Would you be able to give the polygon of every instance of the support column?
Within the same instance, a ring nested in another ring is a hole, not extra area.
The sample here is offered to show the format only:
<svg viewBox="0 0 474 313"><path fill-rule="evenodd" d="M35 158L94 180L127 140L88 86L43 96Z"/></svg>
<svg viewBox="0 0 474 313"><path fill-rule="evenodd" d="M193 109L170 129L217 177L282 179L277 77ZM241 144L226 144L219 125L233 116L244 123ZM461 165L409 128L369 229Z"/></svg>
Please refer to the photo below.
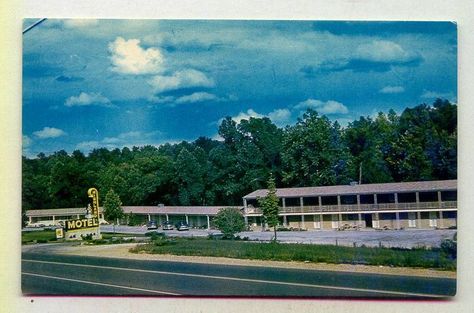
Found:
<svg viewBox="0 0 474 313"><path fill-rule="evenodd" d="M77 215L77 219L80 219L80 215L78 213Z"/></svg>
<svg viewBox="0 0 474 313"><path fill-rule="evenodd" d="M287 216L285 215L283 215L283 223L286 228L288 225L287 220Z"/></svg>
<svg viewBox="0 0 474 313"><path fill-rule="evenodd" d="M247 208L247 199L243 198L243 204L246 211Z"/></svg>
<svg viewBox="0 0 474 313"><path fill-rule="evenodd" d="M323 227L323 223L324 225L323 220L323 214L320 214L320 228L322 231Z"/></svg>
<svg viewBox="0 0 474 313"><path fill-rule="evenodd" d="M283 198L282 199L282 206L284 210L286 207L286 201L285 200L287 199Z"/></svg>
<svg viewBox="0 0 474 313"><path fill-rule="evenodd" d="M360 195L358 195L360 194L356 195L357 201L357 208L360 212L361 206L360 199Z"/></svg>
<svg viewBox="0 0 474 313"><path fill-rule="evenodd" d="M419 210L417 213L417 228L421 228L421 213Z"/></svg>
<svg viewBox="0 0 474 313"><path fill-rule="evenodd" d="M362 227L362 214L360 213L358 213L358 223L359 227Z"/></svg>
<svg viewBox="0 0 474 313"><path fill-rule="evenodd" d="M32 218L33 217L29 216L29 221L30 225L32 222Z"/></svg>
<svg viewBox="0 0 474 313"><path fill-rule="evenodd" d="M54 223L55 219L55 215L52 215L52 220Z"/></svg>
<svg viewBox="0 0 474 313"><path fill-rule="evenodd" d="M374 204L377 205L378 204L377 195L378 194L374 194Z"/></svg>
<svg viewBox="0 0 474 313"><path fill-rule="evenodd" d="M400 225L400 220L399 213L398 211L394 214L396 214L396 226L398 230L401 228Z"/></svg>
<svg viewBox="0 0 474 313"><path fill-rule="evenodd" d="M147 213L148 221L151 221L151 216L152 215L148 214Z"/></svg>
<svg viewBox="0 0 474 313"><path fill-rule="evenodd" d="M438 206L441 210L442 206L442 202L441 191L439 191L437 192L438 202Z"/></svg>
<svg viewBox="0 0 474 313"><path fill-rule="evenodd" d="M416 208L419 209L419 203L420 205L419 196L419 192L417 192L415 193L416 199Z"/></svg>
<svg viewBox="0 0 474 313"><path fill-rule="evenodd" d="M210 227L210 220L209 215L206 215L207 219L207 228L209 231Z"/></svg>
<svg viewBox="0 0 474 313"><path fill-rule="evenodd" d="M189 219L188 215L185 215L186 224L190 225L189 224Z"/></svg>
<svg viewBox="0 0 474 313"><path fill-rule="evenodd" d="M244 215L244 221L246 229L250 228L249 227L248 222L248 216Z"/></svg>
<svg viewBox="0 0 474 313"><path fill-rule="evenodd" d="M305 227L304 222L305 224L305 219L303 213L301 216L301 224L302 224L300 228L305 228L304 225Z"/></svg>
<svg viewBox="0 0 474 313"><path fill-rule="evenodd" d="M301 212L303 212L304 208L303 197L300 197L300 204Z"/></svg>
<svg viewBox="0 0 474 313"><path fill-rule="evenodd" d="M322 197L320 196L318 196L319 210L322 211Z"/></svg>
<svg viewBox="0 0 474 313"><path fill-rule="evenodd" d="M169 221L169 217L167 213L165 216L166 218L167 223Z"/></svg>
<svg viewBox="0 0 474 313"><path fill-rule="evenodd" d="M340 212L338 215L338 227L339 229L342 225L341 223L342 221L342 215ZM339 196L338 197L339 199Z"/></svg>
<svg viewBox="0 0 474 313"><path fill-rule="evenodd" d="M340 195L338 195L337 198L338 211L340 212L341 210L341 202Z"/></svg>
<svg viewBox="0 0 474 313"><path fill-rule="evenodd" d="M439 211L439 212L440 228L444 228L444 224L443 211Z"/></svg>
<svg viewBox="0 0 474 313"><path fill-rule="evenodd" d="M375 213L374 215L375 217L376 222L377 220L377 227L375 228L380 228L380 222L379 213Z"/></svg>

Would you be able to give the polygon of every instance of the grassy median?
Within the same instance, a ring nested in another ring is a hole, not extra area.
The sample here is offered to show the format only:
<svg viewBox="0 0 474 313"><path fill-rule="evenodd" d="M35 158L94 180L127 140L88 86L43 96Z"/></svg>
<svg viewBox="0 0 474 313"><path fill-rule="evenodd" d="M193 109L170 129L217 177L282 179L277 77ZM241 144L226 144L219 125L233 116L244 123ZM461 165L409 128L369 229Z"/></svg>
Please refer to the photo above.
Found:
<svg viewBox="0 0 474 313"><path fill-rule="evenodd" d="M130 252L137 253L142 252L154 254L165 254L195 256L226 257L230 258L264 260L285 261L294 261L318 263L349 264L381 265L386 266L432 268L447 270L456 270L456 260L446 255L439 249L401 249L389 248L347 247L327 245L294 244L276 243L269 243L242 241L178 238L156 238L152 242L132 248Z"/></svg>

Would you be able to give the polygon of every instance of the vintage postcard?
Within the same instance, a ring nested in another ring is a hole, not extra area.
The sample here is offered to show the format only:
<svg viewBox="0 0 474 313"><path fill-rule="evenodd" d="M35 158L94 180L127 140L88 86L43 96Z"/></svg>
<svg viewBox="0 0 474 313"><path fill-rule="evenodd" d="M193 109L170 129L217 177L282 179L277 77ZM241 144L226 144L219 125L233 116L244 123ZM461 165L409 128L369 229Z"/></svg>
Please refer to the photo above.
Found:
<svg viewBox="0 0 474 313"><path fill-rule="evenodd" d="M24 296L109 296L265 298L312 299L451 299L456 293L458 203L457 162L457 24L452 22L396 21L84 19L29 18L23 20L22 163L22 249L21 287Z"/></svg>

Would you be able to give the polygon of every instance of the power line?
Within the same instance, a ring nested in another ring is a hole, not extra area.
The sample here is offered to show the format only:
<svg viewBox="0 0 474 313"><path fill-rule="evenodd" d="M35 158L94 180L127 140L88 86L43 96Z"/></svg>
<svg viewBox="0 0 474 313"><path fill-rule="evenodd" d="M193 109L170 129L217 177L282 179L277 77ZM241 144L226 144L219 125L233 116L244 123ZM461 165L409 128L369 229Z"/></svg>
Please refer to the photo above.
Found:
<svg viewBox="0 0 474 313"><path fill-rule="evenodd" d="M46 20L46 18L43 18L37 21L36 22L25 29L23 30L22 34L24 34L33 28Z"/></svg>

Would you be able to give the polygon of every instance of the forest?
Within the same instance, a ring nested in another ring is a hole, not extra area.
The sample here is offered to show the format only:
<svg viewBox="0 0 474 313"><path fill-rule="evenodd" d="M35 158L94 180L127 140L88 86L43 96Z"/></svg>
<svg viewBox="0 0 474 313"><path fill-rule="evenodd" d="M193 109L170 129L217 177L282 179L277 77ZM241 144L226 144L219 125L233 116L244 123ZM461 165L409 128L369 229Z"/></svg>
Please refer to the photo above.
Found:
<svg viewBox="0 0 474 313"><path fill-rule="evenodd" d="M432 105L422 104L412 108L407 108L399 115L392 110L387 113L380 113L375 117L361 117L344 127L310 109L294 124L280 129L267 118L251 118L237 123L229 117L222 120L218 131L223 140L215 140L205 137L200 137L191 142L184 141L179 143L108 150L104 148L95 149L86 155L78 150L68 153L64 149L47 156L41 152L34 158L22 157L22 210L35 209L85 207L88 202L87 189L95 186L103 197L112 188L126 205L241 205L243 196L257 189L264 188L271 172L275 179L277 188L290 187L348 184L352 182L371 183L457 179L457 106L446 100L437 99Z"/></svg>

